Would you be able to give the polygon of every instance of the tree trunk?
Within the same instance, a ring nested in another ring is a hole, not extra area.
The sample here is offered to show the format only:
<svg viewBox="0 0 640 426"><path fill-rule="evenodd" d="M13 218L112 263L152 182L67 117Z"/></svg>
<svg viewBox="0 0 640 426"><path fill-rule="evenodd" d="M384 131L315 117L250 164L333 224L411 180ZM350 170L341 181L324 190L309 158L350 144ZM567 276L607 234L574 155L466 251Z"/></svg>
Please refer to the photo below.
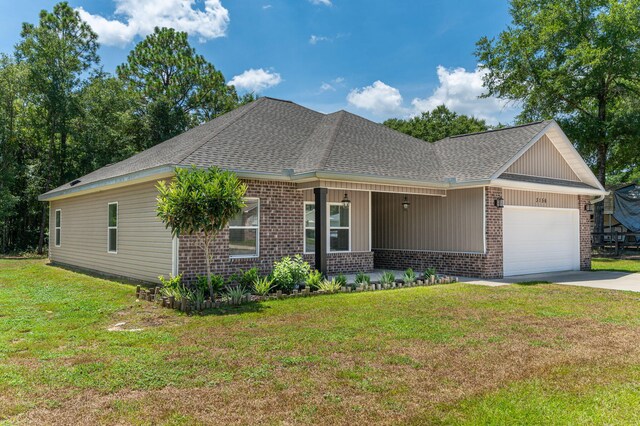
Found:
<svg viewBox="0 0 640 426"><path fill-rule="evenodd" d="M205 257L206 268L207 276L207 283L209 290L210 295L212 302L214 299L214 295L211 278L211 267L210 244L210 237L205 234L203 238L203 246Z"/></svg>
<svg viewBox="0 0 640 426"><path fill-rule="evenodd" d="M607 164L608 144L606 128L607 112L606 108L607 104L606 96L607 86L603 81L601 94L598 97L598 121L599 121L597 153L597 177L602 186L606 188L606 170ZM594 232L599 233L604 232L604 200L594 205Z"/></svg>
<svg viewBox="0 0 640 426"><path fill-rule="evenodd" d="M39 239L37 251L38 255L42 255L43 253L44 241L44 232L46 224L47 214L47 203L43 203L42 208L42 212L40 226L39 235Z"/></svg>

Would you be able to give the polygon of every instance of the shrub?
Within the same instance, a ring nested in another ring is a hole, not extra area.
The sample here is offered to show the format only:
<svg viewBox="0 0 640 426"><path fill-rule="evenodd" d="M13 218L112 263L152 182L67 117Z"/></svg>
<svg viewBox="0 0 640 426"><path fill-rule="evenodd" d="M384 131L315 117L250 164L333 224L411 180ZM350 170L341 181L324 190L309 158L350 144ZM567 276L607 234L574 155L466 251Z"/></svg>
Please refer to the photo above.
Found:
<svg viewBox="0 0 640 426"><path fill-rule="evenodd" d="M414 271L410 268L408 268L405 272L403 276L403 279L404 283L408 284L412 284L416 281L417 277Z"/></svg>
<svg viewBox="0 0 640 426"><path fill-rule="evenodd" d="M324 280L319 283L318 289L323 291L332 293L335 292L339 291L342 286L342 284L335 278L331 280Z"/></svg>
<svg viewBox="0 0 640 426"><path fill-rule="evenodd" d="M310 288L317 289L322 280L322 275L319 271L315 270L313 270L308 274L307 278L306 283Z"/></svg>
<svg viewBox="0 0 640 426"><path fill-rule="evenodd" d="M341 273L335 277L335 281L341 286L346 286L347 284L347 279L345 275Z"/></svg>
<svg viewBox="0 0 640 426"><path fill-rule="evenodd" d="M425 277L429 277L437 275L435 274L437 273L435 268L431 267L428 268L427 267L424 273Z"/></svg>
<svg viewBox="0 0 640 426"><path fill-rule="evenodd" d="M388 271L382 274L380 280L381 284L385 284L390 285L394 283L395 281L395 277L393 273Z"/></svg>
<svg viewBox="0 0 640 426"><path fill-rule="evenodd" d="M355 279L355 283L359 285L368 285L372 282L370 276L362 272L358 272L356 275Z"/></svg>
<svg viewBox="0 0 640 426"><path fill-rule="evenodd" d="M225 280L221 275L211 274L211 286L209 288L207 281L207 276L197 276L195 286L197 290L201 288L206 290L206 293L208 293L212 300L219 294L221 293L225 285ZM213 289L213 293L209 293L211 287L212 291Z"/></svg>
<svg viewBox="0 0 640 426"><path fill-rule="evenodd" d="M259 278L259 277L254 280L253 287L254 293L261 296L267 295L273 287L273 281L269 277Z"/></svg>
<svg viewBox="0 0 640 426"><path fill-rule="evenodd" d="M226 293L227 299L232 305L237 305L241 304L245 296L249 294L242 286L238 285L234 287L226 286Z"/></svg>
<svg viewBox="0 0 640 426"><path fill-rule="evenodd" d="M281 261L274 263L274 268L272 272L274 283L278 289L289 292L297 286L301 284L309 274L310 270L310 267L308 263L304 261L300 255L296 255L293 259L288 256L281 259Z"/></svg>
<svg viewBox="0 0 640 426"><path fill-rule="evenodd" d="M256 280L260 278L258 268L254 267L243 272L240 276L238 281L240 285L247 289L252 287Z"/></svg>

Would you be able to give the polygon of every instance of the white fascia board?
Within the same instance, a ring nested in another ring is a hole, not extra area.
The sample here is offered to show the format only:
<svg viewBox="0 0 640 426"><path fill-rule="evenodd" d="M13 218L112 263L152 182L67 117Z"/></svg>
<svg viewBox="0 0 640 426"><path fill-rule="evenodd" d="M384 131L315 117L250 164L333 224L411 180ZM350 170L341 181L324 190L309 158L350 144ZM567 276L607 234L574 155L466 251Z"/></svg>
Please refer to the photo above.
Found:
<svg viewBox="0 0 640 426"><path fill-rule="evenodd" d="M608 194L608 191L592 188L594 189L557 185L543 184L539 183L515 181L504 179L495 179L491 181L490 186L498 187L506 189L510 189L528 191L544 192L564 194L581 195L602 196Z"/></svg>

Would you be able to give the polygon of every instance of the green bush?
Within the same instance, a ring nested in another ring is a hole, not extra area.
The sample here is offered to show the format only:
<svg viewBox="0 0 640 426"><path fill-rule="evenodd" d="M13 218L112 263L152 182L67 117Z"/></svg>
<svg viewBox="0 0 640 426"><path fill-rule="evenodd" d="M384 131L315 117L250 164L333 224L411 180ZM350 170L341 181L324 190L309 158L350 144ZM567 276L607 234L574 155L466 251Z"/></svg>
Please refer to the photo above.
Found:
<svg viewBox="0 0 640 426"><path fill-rule="evenodd" d="M432 267L429 267L428 269L427 267L424 273L424 276L427 278L432 277L430 276L435 276L437 273L436 269Z"/></svg>
<svg viewBox="0 0 640 426"><path fill-rule="evenodd" d="M322 279L322 275L319 271L315 270L312 270L308 275L306 281L306 283L310 288L315 289L319 288L319 284L321 283Z"/></svg>
<svg viewBox="0 0 640 426"><path fill-rule="evenodd" d="M381 277L380 282L381 280L381 284L385 284L390 285L394 283L395 281L395 277L393 273L388 271L382 274Z"/></svg>
<svg viewBox="0 0 640 426"><path fill-rule="evenodd" d="M371 279L369 275L368 275L363 272L358 272L356 275L355 280L355 284L362 285L368 285L371 283Z"/></svg>
<svg viewBox="0 0 640 426"><path fill-rule="evenodd" d="M267 295L273 287L273 281L268 277L261 278L257 277L253 284L253 289L255 294L262 296Z"/></svg>
<svg viewBox="0 0 640 426"><path fill-rule="evenodd" d="M167 297L173 296L175 300L180 301L184 298L189 298L191 293L187 287L182 283L182 276L181 274L174 277L172 275L167 279L163 276L159 276L158 278L162 284L162 288L160 290L161 295Z"/></svg>
<svg viewBox="0 0 640 426"><path fill-rule="evenodd" d="M227 299L230 303L234 305L238 305L242 303L245 296L249 294L242 286L238 285L233 287L227 286L226 289L226 293Z"/></svg>
<svg viewBox="0 0 640 426"><path fill-rule="evenodd" d="M408 268L405 272L403 276L403 280L405 284L411 284L415 282L417 278L417 277L414 271L410 268Z"/></svg>
<svg viewBox="0 0 640 426"><path fill-rule="evenodd" d="M225 285L225 280L221 275L211 274L211 287L213 291L213 294L209 294L212 300L218 295L221 294L223 289ZM209 293L209 290L206 276L197 276L196 279L195 289L202 289L206 290L205 294Z"/></svg>
<svg viewBox="0 0 640 426"><path fill-rule="evenodd" d="M345 275L341 273L335 277L335 281L340 285L338 286L346 286L347 284L347 279Z"/></svg>
<svg viewBox="0 0 640 426"><path fill-rule="evenodd" d="M331 293L336 292L340 290L342 286L340 282L335 278L331 279L333 280L324 280L319 283L318 289L327 292Z"/></svg>
<svg viewBox="0 0 640 426"><path fill-rule="evenodd" d="M271 274L274 281L275 287L283 291L289 292L301 284L302 284L309 274L310 270L309 264L303 260L302 256L296 255L293 259L288 256L283 258L278 262L274 262L274 268Z"/></svg>
<svg viewBox="0 0 640 426"><path fill-rule="evenodd" d="M252 287L256 280L260 278L259 272L257 267L254 267L247 270L242 273L239 279L239 284L243 286L245 289L249 289Z"/></svg>

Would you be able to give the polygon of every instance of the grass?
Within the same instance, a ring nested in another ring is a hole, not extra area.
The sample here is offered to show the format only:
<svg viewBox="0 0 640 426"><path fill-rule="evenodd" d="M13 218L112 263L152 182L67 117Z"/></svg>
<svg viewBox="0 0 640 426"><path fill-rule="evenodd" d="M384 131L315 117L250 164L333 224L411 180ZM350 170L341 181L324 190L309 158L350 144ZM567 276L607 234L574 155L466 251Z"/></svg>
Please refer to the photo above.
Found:
<svg viewBox="0 0 640 426"><path fill-rule="evenodd" d="M371 423L380 424L639 424L640 416L640 298L634 293L552 285L485 287L460 284L272 301L192 317L134 300L132 286L47 266L44 260L0 260L0 423L158 424L252 423L323 424ZM119 331L108 331L116 324L124 322Z"/></svg>
<svg viewBox="0 0 640 426"><path fill-rule="evenodd" d="M636 259L625 259L603 258L593 258L592 261L592 270L616 271L625 272L640 272L640 260Z"/></svg>

